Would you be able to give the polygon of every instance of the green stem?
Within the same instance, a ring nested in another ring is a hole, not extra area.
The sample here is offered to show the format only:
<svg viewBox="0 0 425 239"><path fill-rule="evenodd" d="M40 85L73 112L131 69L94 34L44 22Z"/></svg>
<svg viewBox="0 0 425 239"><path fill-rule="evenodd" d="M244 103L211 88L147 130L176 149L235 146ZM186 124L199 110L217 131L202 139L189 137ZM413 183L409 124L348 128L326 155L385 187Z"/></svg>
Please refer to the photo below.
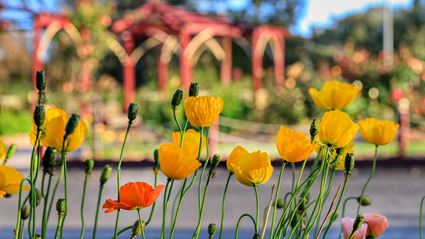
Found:
<svg viewBox="0 0 425 239"><path fill-rule="evenodd" d="M332 212L330 220L326 228L324 233L323 238L326 238L326 236L330 229L337 216L337 212L338 210L343 197L343 195L346 189L347 184L349 177L348 173L347 175L346 173L345 176L342 189L338 199L338 201L335 208L333 214Z"/></svg>
<svg viewBox="0 0 425 239"><path fill-rule="evenodd" d="M421 199L420 206L419 224L419 227L420 239L422 239L422 231L423 223L422 224L423 217L422 219L423 215L423 205L425 200L425 196L424 195Z"/></svg>
<svg viewBox="0 0 425 239"><path fill-rule="evenodd" d="M83 185L83 189L81 203L80 210L81 228L80 235L80 239L82 239L84 238L85 228L84 215L85 199L87 184L88 175L86 172Z"/></svg>
<svg viewBox="0 0 425 239"><path fill-rule="evenodd" d="M17 221L15 229L15 238L13 239L17 239L19 238L21 223L21 210L23 205L21 204L22 200L22 192L23 184L26 180L31 186L31 180L27 178L25 178L21 180L20 185L18 197L18 202L17 217Z"/></svg>
<svg viewBox="0 0 425 239"><path fill-rule="evenodd" d="M155 201L152 206L151 209L149 217L145 224L145 225L149 225L149 224L151 221L153 217L156 205L156 201ZM158 175L156 173L154 176L154 188L156 188L158 179Z"/></svg>
<svg viewBox="0 0 425 239"><path fill-rule="evenodd" d="M138 216L140 225L141 225L141 233L142 239L145 239L144 228L144 226L142 224L141 214L140 209L137 209Z"/></svg>
<svg viewBox="0 0 425 239"><path fill-rule="evenodd" d="M36 216L36 196L35 175L37 159L36 156L36 150L37 146L39 143L39 138L41 131L41 129L37 127L36 139L35 140L34 145L32 149L30 167L30 177L31 185L32 185L30 189L30 205L31 205L30 209L30 213L28 225L28 229L29 237L31 238L35 238Z"/></svg>
<svg viewBox="0 0 425 239"><path fill-rule="evenodd" d="M100 186L98 194L97 204L95 214L95 219L94 223L92 239L96 239L96 235L98 219L99 211L101 202L102 194L104 186L101 183ZM114 236L115 238L115 235Z"/></svg>
<svg viewBox="0 0 425 239"><path fill-rule="evenodd" d="M56 182L50 199L48 212L47 215L46 225L48 225L48 224L50 217L53 206L54 201L55 197L56 194L61 180L62 180L63 175L63 171L61 170L60 170L58 178Z"/></svg>
<svg viewBox="0 0 425 239"><path fill-rule="evenodd" d="M168 177L164 192L163 205L163 213L162 224L161 235L161 239L165 239L166 235L164 234L166 234L165 229L166 231L166 214L168 202L167 199L167 194L170 182L171 182L171 179L169 178Z"/></svg>
<svg viewBox="0 0 425 239"><path fill-rule="evenodd" d="M273 205L273 211L271 223L271 227L269 237L270 238L272 237L274 230L275 221L276 217L277 207L277 202L279 198L280 187L283 174L284 169L286 165L286 162L284 161L282 161L281 169L279 175L278 181L277 184L277 188L275 194L275 199Z"/></svg>
<svg viewBox="0 0 425 239"><path fill-rule="evenodd" d="M225 186L222 200L221 207L221 215L219 235L218 239L221 239L222 237L223 228L224 218L225 202L227 194L227 192L230 180L233 174L232 172L229 172Z"/></svg>
<svg viewBox="0 0 425 239"><path fill-rule="evenodd" d="M251 215L247 214L242 214L244 215L241 215L238 219L235 232L235 239L238 239L239 235L239 231L240 225L241 220L245 217L248 217L253 222L255 230L257 228L258 228L257 224L255 220ZM258 233L257 229L255 232L256 233Z"/></svg>
<svg viewBox="0 0 425 239"><path fill-rule="evenodd" d="M117 238L123 233L127 231L132 229L132 225L127 227L126 227L120 230L117 234Z"/></svg>
<svg viewBox="0 0 425 239"><path fill-rule="evenodd" d="M358 205L356 212L356 215L358 215L360 210L361 204L360 205L361 200L366 192L368 185L374 176L375 174L376 168L376 164L378 152L378 145L375 145L375 150L373 163L371 172L367 180L362 189L359 200Z"/></svg>
<svg viewBox="0 0 425 239"><path fill-rule="evenodd" d="M49 174L48 184L46 193L43 198L44 200L43 212L42 225L42 236L41 234L42 239L44 239L46 238L47 222L47 214L48 202L50 191L52 179L52 174Z"/></svg>
<svg viewBox="0 0 425 239"><path fill-rule="evenodd" d="M61 155L62 169L64 177L64 195L66 204L65 205L65 211L61 222L62 224L60 228L60 238L62 239L63 237L63 231L66 215L67 217L68 209L68 204L69 202L68 197L68 193L67 174L67 162L65 150L65 142L67 137L64 137L62 150Z"/></svg>
<svg viewBox="0 0 425 239"><path fill-rule="evenodd" d="M203 214L204 210L207 193L209 184L212 176L213 168L211 168L208 175L206 184L204 188L202 201L201 204L197 226L193 236L193 238L197 239L199 236L202 223Z"/></svg>
<svg viewBox="0 0 425 239"><path fill-rule="evenodd" d="M25 225L25 221L23 220L21 220L21 225L19 231L19 233L20 237L18 238L23 239L24 237L25 231L24 229Z"/></svg>
<svg viewBox="0 0 425 239"><path fill-rule="evenodd" d="M256 216L255 220L256 224L256 233L258 233L259 223L260 206L260 201L259 197L258 186L254 184L254 188L256 200Z"/></svg>
<svg viewBox="0 0 425 239"><path fill-rule="evenodd" d="M206 141L207 152L206 159L203 166L199 179L198 190L198 209L200 212L201 208L201 197L202 187L203 177L204 173L209 161L208 142L209 130L207 130L207 137ZM201 137L199 149L198 154L198 160L200 160L200 158L202 147L202 138L204 130L203 126L202 128L201 126Z"/></svg>
<svg viewBox="0 0 425 239"><path fill-rule="evenodd" d="M296 187L295 183L296 173L295 164L293 163L291 163L292 179L292 185L291 187L293 192Z"/></svg>
<svg viewBox="0 0 425 239"><path fill-rule="evenodd" d="M123 143L121 148L120 155L117 168L117 196L118 204L120 201L120 191L119 193L120 187L121 168L122 158L123 160L123 155L127 139L132 123L133 122L129 121L127 127ZM117 210L117 211L114 229L114 239L117 237L117 233L119 220L120 214L120 209Z"/></svg>
<svg viewBox="0 0 425 239"><path fill-rule="evenodd" d="M61 228L63 224L64 213L63 215L62 213L58 215L58 220L55 234L54 239L58 239L59 236L61 231L62 231L62 228Z"/></svg>
<svg viewBox="0 0 425 239"><path fill-rule="evenodd" d="M333 182L334 176L335 171L333 169L330 174L330 180L329 180L327 188L323 198L319 213L319 215L318 219L315 224L316 226L315 225L314 235L316 235L319 229L321 219L322 209L330 193Z"/></svg>

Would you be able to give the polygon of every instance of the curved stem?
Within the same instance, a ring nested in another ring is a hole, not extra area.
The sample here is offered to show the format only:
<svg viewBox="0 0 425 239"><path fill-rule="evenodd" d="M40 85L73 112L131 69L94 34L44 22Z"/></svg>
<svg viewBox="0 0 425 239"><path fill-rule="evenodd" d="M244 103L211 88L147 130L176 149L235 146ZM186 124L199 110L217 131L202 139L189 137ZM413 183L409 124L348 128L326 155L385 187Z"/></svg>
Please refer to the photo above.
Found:
<svg viewBox="0 0 425 239"><path fill-rule="evenodd" d="M269 237L270 238L272 237L274 230L275 221L276 217L277 207L277 203L279 195L281 182L283 174L284 169L286 165L286 163L287 162L283 161L281 167L277 184L277 187L275 195L275 199L273 205L273 212L272 216L270 232Z"/></svg>
<svg viewBox="0 0 425 239"><path fill-rule="evenodd" d="M55 234L54 239L58 239L59 236L61 231L62 231L62 228L61 228L63 224L64 213L63 215L62 213L58 215L58 220Z"/></svg>
<svg viewBox="0 0 425 239"><path fill-rule="evenodd" d="M23 184L26 180L31 186L31 180L27 178L25 178L21 180L20 185L18 197L18 203L17 218L17 222L15 228L15 239L18 239L19 237L21 225L21 211L22 203L21 205L22 197L22 192Z"/></svg>
<svg viewBox="0 0 425 239"><path fill-rule="evenodd" d="M60 170L58 178L56 182L50 199L48 212L47 215L46 225L48 225L49 220L53 206L54 201L56 193L58 189L60 182L62 179L63 175L63 171L61 170Z"/></svg>
<svg viewBox="0 0 425 239"><path fill-rule="evenodd" d="M123 143L121 148L120 155L117 168L117 196L118 204L120 201L120 191L119 193L120 187L121 168L121 167L123 156L124 151L126 143L128 136L132 123L132 121L129 121L127 127ZM117 210L117 211L114 229L114 236L113 238L115 239L117 235L118 226L120 214L120 209Z"/></svg>
<svg viewBox="0 0 425 239"><path fill-rule="evenodd" d="M206 184L203 192L203 196L201 204L201 210L200 208L198 223L194 234L194 238L198 239L200 231L201 228L203 215L205 204L208 188L212 174L213 169L211 168L209 172Z"/></svg>
<svg viewBox="0 0 425 239"><path fill-rule="evenodd" d="M98 218L100 206L102 196L103 188L104 188L102 184L101 184L99 189L97 203L95 214L95 218L93 230L92 239L96 239L96 235L97 229Z"/></svg>
<svg viewBox="0 0 425 239"><path fill-rule="evenodd" d="M85 230L84 213L85 201L85 197L87 185L88 174L86 172L83 185L82 199L81 200L80 210L81 228L80 235L80 239L83 239L84 237Z"/></svg>
<svg viewBox="0 0 425 239"><path fill-rule="evenodd" d="M36 176L36 170L37 166L38 156L36 158L36 153L37 145L39 145L39 139L41 131L41 129L37 127L37 131L35 140L34 145L32 149L30 165L30 179L31 183L30 194L30 206L31 204L30 210L30 214L28 224L28 229L29 237L31 238L35 238L36 216L36 188L35 184Z"/></svg>
<svg viewBox="0 0 425 239"><path fill-rule="evenodd" d="M225 186L222 200L221 207L221 215L220 226L219 235L218 239L221 239L222 237L223 228L224 218L225 202L227 194L227 192L230 180L233 174L232 172L229 172Z"/></svg>
<svg viewBox="0 0 425 239"><path fill-rule="evenodd" d="M365 193L367 189L368 185L374 176L375 174L376 168L376 164L378 152L378 145L375 145L375 149L374 158L373 162L372 169L368 178L365 184L362 189L360 196L360 201L359 199L358 206L356 211L356 215L358 215L360 210L361 204L360 205L361 200Z"/></svg>
<svg viewBox="0 0 425 239"><path fill-rule="evenodd" d="M156 205L156 201L155 201L152 206L151 209L149 217L145 224L145 225L149 225L149 224L151 221L152 220ZM156 173L154 176L154 188L156 188L158 179L158 175Z"/></svg>
<svg viewBox="0 0 425 239"><path fill-rule="evenodd" d="M423 205L425 200L425 196L424 195L421 199L420 206L419 225L420 223L419 227L420 231L419 229L420 235L420 239L422 239L422 228L423 222L422 224L423 217L422 219L423 211Z"/></svg>
<svg viewBox="0 0 425 239"><path fill-rule="evenodd" d="M119 231L118 232L116 236L117 236L117 238L123 233L127 231L132 229L132 225L127 227L126 227L122 229Z"/></svg>
<svg viewBox="0 0 425 239"><path fill-rule="evenodd" d="M141 235L142 239L145 239L144 228L144 226L142 224L141 214L140 209L137 209L138 217L141 227Z"/></svg>
<svg viewBox="0 0 425 239"><path fill-rule="evenodd" d="M168 206L167 199L167 194L169 186L171 179L167 179L167 181L164 192L163 205L163 213L161 235L161 239L165 239L165 237L166 231L165 233L166 227L166 218L167 204Z"/></svg>
<svg viewBox="0 0 425 239"><path fill-rule="evenodd" d="M44 198L43 214L42 223L42 236L41 234L42 239L44 239L46 238L47 222L47 216L48 200L50 192L51 185L52 179L52 174L49 174L48 184L46 193L43 198Z"/></svg>
<svg viewBox="0 0 425 239"><path fill-rule="evenodd" d="M239 233L240 224L241 220L245 217L248 217L253 222L254 226L254 228L257 228L257 224L255 220L251 215L247 214L242 214L244 215L241 215L238 219L235 232L235 239L238 239ZM258 233L257 229L255 232L256 233Z"/></svg>

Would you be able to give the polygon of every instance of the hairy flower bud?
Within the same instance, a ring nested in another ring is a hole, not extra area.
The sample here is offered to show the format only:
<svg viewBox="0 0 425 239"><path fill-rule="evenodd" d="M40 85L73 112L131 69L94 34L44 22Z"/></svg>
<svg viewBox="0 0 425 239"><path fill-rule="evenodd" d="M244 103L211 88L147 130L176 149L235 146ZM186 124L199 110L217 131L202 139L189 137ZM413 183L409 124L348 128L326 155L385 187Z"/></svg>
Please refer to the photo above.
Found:
<svg viewBox="0 0 425 239"><path fill-rule="evenodd" d="M372 198L366 195L365 195L361 197L358 197L357 199L358 203L362 206L367 206L371 205L373 201L372 202Z"/></svg>
<svg viewBox="0 0 425 239"><path fill-rule="evenodd" d="M65 132L65 137L66 137L72 134L75 130L78 125L80 118L80 116L76 114L72 114L68 121L66 125Z"/></svg>
<svg viewBox="0 0 425 239"><path fill-rule="evenodd" d="M210 238L214 238L213 237L216 232L216 224L212 223L211 222L208 226L208 233Z"/></svg>
<svg viewBox="0 0 425 239"><path fill-rule="evenodd" d="M183 98L183 91L181 89L177 89L174 94L172 98L171 105L174 110L178 105L180 105Z"/></svg>
<svg viewBox="0 0 425 239"><path fill-rule="evenodd" d="M45 109L44 105L37 105L35 108L34 112L33 117L34 122L38 129L40 129L42 126L44 122L45 118Z"/></svg>
<svg viewBox="0 0 425 239"><path fill-rule="evenodd" d="M299 212L297 212L292 219L291 223L291 227L295 228L296 227L298 223L301 218L301 216Z"/></svg>
<svg viewBox="0 0 425 239"><path fill-rule="evenodd" d="M36 198L34 199L36 199L35 203L36 207L41 203L42 195L39 189L35 188L35 194ZM29 200L31 204L32 202L32 197L29 197Z"/></svg>
<svg viewBox="0 0 425 239"><path fill-rule="evenodd" d="M311 141L312 143L314 139L318 133L319 126L320 120L318 119L313 119L313 120L310 127L310 133Z"/></svg>
<svg viewBox="0 0 425 239"><path fill-rule="evenodd" d="M58 215L62 216L63 215L65 214L67 209L67 205L65 204L67 204L65 199L58 199L57 203L56 204L56 209L58 213Z"/></svg>
<svg viewBox="0 0 425 239"><path fill-rule="evenodd" d="M6 154L6 160L9 159L15 154L17 146L16 148L16 144L11 144L8 149L7 153Z"/></svg>
<svg viewBox="0 0 425 239"><path fill-rule="evenodd" d="M358 215L355 220L353 224L353 230L351 234L354 234L356 232L361 228L365 221L364 217L362 215Z"/></svg>
<svg viewBox="0 0 425 239"><path fill-rule="evenodd" d="M212 168L217 168L218 164L219 166L220 160L220 156L218 154L214 154L212 160Z"/></svg>
<svg viewBox="0 0 425 239"><path fill-rule="evenodd" d="M130 102L128 109L128 113L127 111L129 123L131 123L136 119L138 112L138 105L136 103L132 102L131 104Z"/></svg>
<svg viewBox="0 0 425 239"><path fill-rule="evenodd" d="M44 71L37 71L36 74L36 87L38 91L44 91L46 87L46 83Z"/></svg>
<svg viewBox="0 0 425 239"><path fill-rule="evenodd" d="M254 233L253 239L261 239L261 234L260 236L257 232L255 235Z"/></svg>
<svg viewBox="0 0 425 239"><path fill-rule="evenodd" d="M191 97L198 96L199 88L199 87L198 83L194 82L193 81L190 85L189 92L189 96Z"/></svg>
<svg viewBox="0 0 425 239"><path fill-rule="evenodd" d="M275 203L276 203L276 207L279 209L283 209L285 205L285 201L283 199L279 198Z"/></svg>
<svg viewBox="0 0 425 239"><path fill-rule="evenodd" d="M89 159L85 161L84 164L84 172L89 175L93 170L94 164L94 160L90 159Z"/></svg>
<svg viewBox="0 0 425 239"><path fill-rule="evenodd" d="M30 214L30 206L28 205L26 205L22 207L21 210L21 219L24 220L28 219L28 218Z"/></svg>
<svg viewBox="0 0 425 239"><path fill-rule="evenodd" d="M46 173L51 174L49 175L53 174L53 170L55 165L56 153L57 153L56 149L51 147L47 147L43 156L42 162L43 170Z"/></svg>
<svg viewBox="0 0 425 239"><path fill-rule="evenodd" d="M107 165L103 168L103 169L100 179L100 183L102 187L107 181L110 177L112 170L111 166Z"/></svg>
<svg viewBox="0 0 425 239"><path fill-rule="evenodd" d="M154 160L153 171L155 175L158 174L158 173L160 169L160 164L159 153L158 149L155 149L153 155L154 153Z"/></svg>
<svg viewBox="0 0 425 239"><path fill-rule="evenodd" d="M351 175L352 171L353 170L355 165L355 161L354 154L350 153L349 152L346 156L345 161L345 173L349 176Z"/></svg>
<svg viewBox="0 0 425 239"><path fill-rule="evenodd" d="M135 238L142 233L143 227L144 227L144 223L145 222L139 220L135 221L135 222L132 227L132 239L133 237Z"/></svg>

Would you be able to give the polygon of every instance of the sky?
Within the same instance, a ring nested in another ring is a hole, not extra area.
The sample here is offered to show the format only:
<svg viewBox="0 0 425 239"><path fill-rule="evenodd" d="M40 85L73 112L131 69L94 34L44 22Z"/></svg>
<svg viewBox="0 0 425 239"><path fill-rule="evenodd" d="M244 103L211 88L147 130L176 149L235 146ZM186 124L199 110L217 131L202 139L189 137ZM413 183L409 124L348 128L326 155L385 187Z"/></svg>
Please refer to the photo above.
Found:
<svg viewBox="0 0 425 239"><path fill-rule="evenodd" d="M387 5L392 7L394 9L402 7L408 7L412 5L412 0L299 0L301 1L305 1L305 7L296 25L290 29L292 34L308 37L312 31L312 27L324 28L330 26L335 20L354 13L366 11L369 8L375 6L380 6L385 1ZM242 9L252 0L214 0L214 12L222 13L229 9L237 10ZM29 17L25 14L21 15L15 11L6 12L0 13L0 17L5 17L9 19L16 17L20 18L21 20ZM211 10L211 0L207 1L199 0L197 7L201 12ZM48 3L48 6L43 6L44 8L49 10L58 8L55 5L61 0L46 0L43 2ZM4 2L11 7L16 4L16 0L5 0ZM30 28L32 28L30 22L23 24ZM35 10L41 6L34 4ZM35 0L26 0L31 3Z"/></svg>

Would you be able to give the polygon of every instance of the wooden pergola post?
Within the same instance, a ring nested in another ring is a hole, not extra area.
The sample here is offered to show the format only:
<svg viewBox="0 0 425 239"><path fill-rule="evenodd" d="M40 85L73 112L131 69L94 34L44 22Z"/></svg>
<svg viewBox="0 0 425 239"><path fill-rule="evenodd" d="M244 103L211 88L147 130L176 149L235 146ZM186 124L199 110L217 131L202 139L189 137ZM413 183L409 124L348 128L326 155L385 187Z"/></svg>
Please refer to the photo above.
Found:
<svg viewBox="0 0 425 239"><path fill-rule="evenodd" d="M123 67L123 87L124 103L123 107L124 111L126 111L129 104L134 100L135 82L135 64L132 59L128 56L125 60ZM122 34L122 38L124 42L124 47L127 54L128 55L129 55L133 52L134 48L134 40L130 32L125 32Z"/></svg>
<svg viewBox="0 0 425 239"><path fill-rule="evenodd" d="M189 45L191 38L190 34L188 33L183 30L180 34L179 38L180 42L180 57L179 61L180 65L180 73L181 83L183 90L187 90L189 88L190 84L192 81L192 74L193 68L192 70L192 65L186 51L188 45Z"/></svg>
<svg viewBox="0 0 425 239"><path fill-rule="evenodd" d="M224 37L222 40L222 45L225 52L225 55L221 65L220 73L221 77L221 80L224 85L228 85L231 82L232 78L232 38L230 37Z"/></svg>
<svg viewBox="0 0 425 239"><path fill-rule="evenodd" d="M158 88L160 92L165 92L167 84L168 76L168 63L164 57L162 57L162 48L165 46L162 46L159 57L158 58L157 75L158 79Z"/></svg>

